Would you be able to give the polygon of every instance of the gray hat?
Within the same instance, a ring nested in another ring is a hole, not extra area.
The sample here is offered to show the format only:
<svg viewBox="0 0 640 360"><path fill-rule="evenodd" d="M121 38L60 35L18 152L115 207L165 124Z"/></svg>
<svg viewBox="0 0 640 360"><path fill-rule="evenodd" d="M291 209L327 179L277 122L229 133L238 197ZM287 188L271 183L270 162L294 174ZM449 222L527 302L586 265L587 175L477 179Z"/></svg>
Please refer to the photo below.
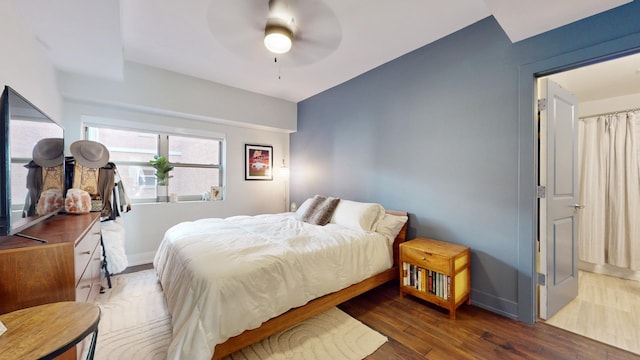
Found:
<svg viewBox="0 0 640 360"><path fill-rule="evenodd" d="M82 166L90 168L99 168L105 166L109 160L109 153L107 148L102 144L98 142L86 140L81 140L71 143L70 150L76 161Z"/></svg>
<svg viewBox="0 0 640 360"><path fill-rule="evenodd" d="M46 138L38 141L34 147L32 155L34 163L42 167L52 167L60 165L63 163L64 155L64 144L62 138Z"/></svg>

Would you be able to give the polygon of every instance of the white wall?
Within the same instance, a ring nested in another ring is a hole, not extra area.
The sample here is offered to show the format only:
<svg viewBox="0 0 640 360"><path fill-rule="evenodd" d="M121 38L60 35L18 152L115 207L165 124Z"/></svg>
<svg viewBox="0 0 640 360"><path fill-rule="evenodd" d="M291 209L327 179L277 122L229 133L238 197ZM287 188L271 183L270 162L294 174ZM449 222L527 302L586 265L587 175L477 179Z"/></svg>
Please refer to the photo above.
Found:
<svg viewBox="0 0 640 360"><path fill-rule="evenodd" d="M131 62L124 62L124 81L117 81L79 75L74 75L64 72L59 73L60 90L65 100L85 101L98 104L113 105L150 112L159 110L165 113L170 113L183 117L241 126L248 126L282 130L290 132L296 131L297 121L297 107L295 103L168 71Z"/></svg>
<svg viewBox="0 0 640 360"><path fill-rule="evenodd" d="M579 105L579 116L583 117L606 113L616 112L634 109L640 109L640 93L604 99L585 102L581 102Z"/></svg>
<svg viewBox="0 0 640 360"><path fill-rule="evenodd" d="M103 123L130 121L158 126L205 131L224 134L226 159L224 170L225 197L223 201L135 204L131 212L123 215L126 233L126 251L131 265L151 262L166 229L179 222L206 217L225 217L235 215L281 212L285 210L284 184L281 180L267 181L244 181L244 143L272 145L274 152L274 168L280 164L283 158L289 163L289 134L297 120L296 104L244 91L157 69L128 64L124 83L118 83L111 80L61 73L59 79L61 92L64 98L64 113L65 139L67 146L81 137L82 122L88 119L94 123L98 117ZM214 94L215 101L204 103L203 92ZM203 101L194 103L193 94ZM235 109L226 105L235 103ZM192 104L194 111L188 112ZM216 114L224 114L225 119Z"/></svg>
<svg viewBox="0 0 640 360"><path fill-rule="evenodd" d="M46 54L41 44L37 41L28 28L22 16L9 0L0 0L0 48L2 52L0 59L0 86L8 85L35 105L56 121L61 122L62 108L62 102L57 88L55 71L50 61L46 58Z"/></svg>

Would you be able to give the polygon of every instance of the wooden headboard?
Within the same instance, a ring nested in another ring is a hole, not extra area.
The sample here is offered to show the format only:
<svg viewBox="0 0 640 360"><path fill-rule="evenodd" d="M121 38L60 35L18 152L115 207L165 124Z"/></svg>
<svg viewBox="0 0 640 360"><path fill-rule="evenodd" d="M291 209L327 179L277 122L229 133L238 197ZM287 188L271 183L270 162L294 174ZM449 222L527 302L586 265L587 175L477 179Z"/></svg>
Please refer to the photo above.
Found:
<svg viewBox="0 0 640 360"><path fill-rule="evenodd" d="M399 265L399 247L400 243L406 241L406 236L408 225L408 219L394 240L393 247L393 266L395 267ZM391 210L386 210L386 213L393 215L400 216L408 216L408 212L399 211Z"/></svg>

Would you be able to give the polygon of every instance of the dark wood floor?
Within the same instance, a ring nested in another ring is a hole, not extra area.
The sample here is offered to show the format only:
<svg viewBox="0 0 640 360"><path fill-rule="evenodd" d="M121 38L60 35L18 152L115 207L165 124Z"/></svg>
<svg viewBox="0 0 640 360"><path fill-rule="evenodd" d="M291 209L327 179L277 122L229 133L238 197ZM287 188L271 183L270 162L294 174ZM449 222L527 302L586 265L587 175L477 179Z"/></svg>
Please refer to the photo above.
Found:
<svg viewBox="0 0 640 360"><path fill-rule="evenodd" d="M640 359L638 355L598 342L540 322L530 325L501 316L474 306L462 305L456 313L456 320L450 320L447 311L411 296L400 298L396 282L391 282L344 303L339 308L370 327L386 336L390 340L366 359L370 360L458 359L534 359L538 360L549 359L558 360L563 359L606 360ZM152 268L151 264L127 268L123 273L127 273Z"/></svg>
<svg viewBox="0 0 640 360"><path fill-rule="evenodd" d="M388 337L389 341L366 359L370 360L411 359L583 359L640 359L638 355L592 340L540 322L530 325L509 319L474 306L462 305L456 313L456 320L450 320L446 311L413 297L399 298L397 283L389 283L338 306L344 311L365 324Z"/></svg>

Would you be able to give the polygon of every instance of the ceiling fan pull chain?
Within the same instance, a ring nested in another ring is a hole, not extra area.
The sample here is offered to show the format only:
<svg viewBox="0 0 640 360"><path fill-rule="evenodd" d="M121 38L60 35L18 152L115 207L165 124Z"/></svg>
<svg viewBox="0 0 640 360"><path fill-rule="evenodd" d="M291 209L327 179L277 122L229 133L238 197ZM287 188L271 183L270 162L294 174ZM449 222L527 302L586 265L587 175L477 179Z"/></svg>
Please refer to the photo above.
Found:
<svg viewBox="0 0 640 360"><path fill-rule="evenodd" d="M277 64L278 74L278 80L282 79L281 78L281 68L280 64ZM278 63L278 61L277 57L274 57L274 63Z"/></svg>

